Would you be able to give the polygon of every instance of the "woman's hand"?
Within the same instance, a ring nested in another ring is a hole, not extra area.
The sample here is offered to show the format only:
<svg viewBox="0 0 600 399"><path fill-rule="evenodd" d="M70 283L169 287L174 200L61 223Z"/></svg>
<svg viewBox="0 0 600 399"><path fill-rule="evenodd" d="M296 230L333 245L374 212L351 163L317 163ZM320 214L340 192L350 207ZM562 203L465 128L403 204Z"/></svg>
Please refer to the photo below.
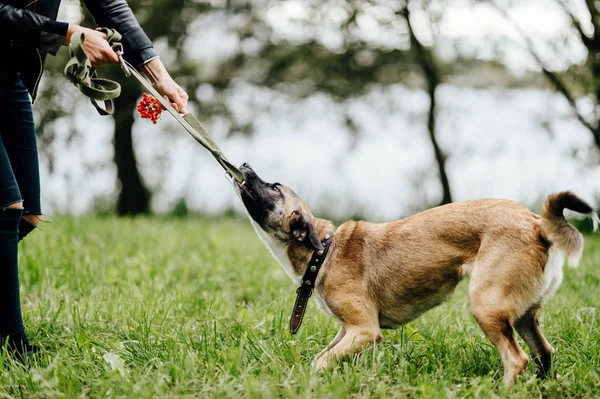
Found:
<svg viewBox="0 0 600 399"><path fill-rule="evenodd" d="M154 87L164 98L168 100L175 109L180 113L186 113L188 98L187 94L171 77L159 58L155 58L144 65L144 71L150 78Z"/></svg>
<svg viewBox="0 0 600 399"><path fill-rule="evenodd" d="M144 71L150 78L154 87L180 113L186 113L188 98L187 94L171 77L159 58L155 58L144 65ZM71 36L77 32L83 32L85 36L83 47L93 67L96 68L107 63L117 64L119 61L118 57L106 40L107 36L102 32L93 30L69 23L65 44L70 44Z"/></svg>
<svg viewBox="0 0 600 399"><path fill-rule="evenodd" d="M83 32L85 36L85 39L82 46L86 53L93 67L96 68L108 63L116 64L119 62L118 57L107 41L107 36L104 32L97 31L72 24L69 24L65 41L66 45L70 44L71 38L72 35L77 32Z"/></svg>

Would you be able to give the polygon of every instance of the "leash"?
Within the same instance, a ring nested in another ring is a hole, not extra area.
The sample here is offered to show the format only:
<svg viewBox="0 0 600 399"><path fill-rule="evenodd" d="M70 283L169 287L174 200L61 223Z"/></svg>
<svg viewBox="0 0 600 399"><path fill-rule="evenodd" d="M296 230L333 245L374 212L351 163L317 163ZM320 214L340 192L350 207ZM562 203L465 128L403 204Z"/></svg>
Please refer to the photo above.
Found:
<svg viewBox="0 0 600 399"><path fill-rule="evenodd" d="M112 114L114 109L113 99L119 96L121 92L121 86L116 82L108 79L98 78L96 72L82 46L85 40L85 35L81 32L72 35L69 47L70 54L70 58L65 68L64 73L69 80L76 85L83 94L89 98L92 104L100 114L104 116ZM116 42L121 41L121 35L114 31L112 31L109 37ZM119 43L115 43L117 48L122 51L122 45ZM104 109L99 105L99 101L104 102ZM108 34L104 29L104 32Z"/></svg>
<svg viewBox="0 0 600 399"><path fill-rule="evenodd" d="M107 40L119 58L119 63L126 77L133 77L151 94L156 98L163 108L171 114L179 124L185 128L192 137L208 150L229 175L240 183L244 180L241 171L228 161L210 135L196 117L190 113L182 115L171 106L170 102L165 99L139 71L123 58L124 51L120 41L122 37L117 31L105 28L96 29L103 32L107 35ZM90 98L91 102L101 115L111 115L114 109L113 99L120 95L121 87L117 82L107 79L98 78L96 72L82 46L85 39L83 32L78 32L72 35L69 47L71 58L67 64L64 72L68 79L76 85L83 94ZM99 101L104 102L104 108L100 107Z"/></svg>
<svg viewBox="0 0 600 399"><path fill-rule="evenodd" d="M327 255L333 239L333 234L327 234L324 241L322 243L323 247L323 251L314 251L306 270L303 276L301 285L297 288L296 293L297 295L290 321L290 333L295 335L301 326L308 303L314 289L316 280L321 267Z"/></svg>

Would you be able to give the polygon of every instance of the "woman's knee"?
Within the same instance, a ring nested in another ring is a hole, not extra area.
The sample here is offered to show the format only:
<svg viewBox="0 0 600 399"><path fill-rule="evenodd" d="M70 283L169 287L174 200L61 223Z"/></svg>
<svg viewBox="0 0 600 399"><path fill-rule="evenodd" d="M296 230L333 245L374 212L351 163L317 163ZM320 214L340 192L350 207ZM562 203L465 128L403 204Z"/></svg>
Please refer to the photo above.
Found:
<svg viewBox="0 0 600 399"><path fill-rule="evenodd" d="M8 208L23 209L23 201L19 201L21 202L18 202L10 204L7 206L5 207Z"/></svg>

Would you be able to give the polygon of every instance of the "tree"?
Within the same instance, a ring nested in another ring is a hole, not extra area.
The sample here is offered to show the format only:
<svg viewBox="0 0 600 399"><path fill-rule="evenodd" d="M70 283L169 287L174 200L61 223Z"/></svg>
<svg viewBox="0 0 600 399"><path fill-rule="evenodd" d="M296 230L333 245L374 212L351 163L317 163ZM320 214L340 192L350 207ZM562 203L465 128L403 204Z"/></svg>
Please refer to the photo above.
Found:
<svg viewBox="0 0 600 399"><path fill-rule="evenodd" d="M295 84L296 88L293 92L300 95L322 91L342 101L348 98L362 95L373 84L383 85L409 81L412 77L413 59L425 78L426 88L430 101L427 117L427 131L434 153L443 193L440 204L452 203L450 184L445 165L446 157L437 140L436 133L436 90L441 80L440 75L432 49L426 47L417 38L410 20L409 6L417 5L415 1L407 2L395 13L406 25L411 48L405 50L399 42L393 49L375 45L361 38L357 31L357 17L366 12L364 7L371 4L387 6L392 10L395 5L380 2L358 1L350 1L345 3L347 17L339 25L339 29L343 34L343 44L340 49L329 49L313 37L301 43L284 40L278 41L265 41L257 57L248 57L243 54L239 54L228 61L225 71L237 71L241 69L256 70L256 58L262 60L262 71L253 75L250 79L259 86L276 87L283 82ZM256 32L268 31L265 20L255 13L261 9L253 1L254 7L246 10L254 13L251 23L241 29L241 36L251 36ZM319 13L324 13L321 2L306 2L312 5L312 12L316 21L320 21ZM348 126L352 126L352 117L347 115ZM306 21L306 28L314 27L310 21ZM370 61L360 61L365 58Z"/></svg>
<svg viewBox="0 0 600 399"><path fill-rule="evenodd" d="M422 44L412 30L409 14L395 13L396 4L363 0L322 2L315 0L307 0L301 4L308 9L308 17L300 22L308 35L301 40L276 35L268 19L268 11L282 3L263 0L233 0L224 2L223 8L214 8L191 2L164 0L143 1L133 0L128 2L137 15L143 28L152 40L164 39L175 54L169 67L170 72L182 82L191 98L204 115L225 117L231 124L230 133L253 133L252 123L238 127L235 117L227 107L226 97L240 80L259 86L280 90L299 98L318 92L325 93L340 102L363 95L373 86L384 86L400 82L412 85L423 75L427 91L431 99L427 119L428 136L432 144L443 190L442 204L451 201L449 182L445 168L445 157L437 141L435 133L436 89L440 81L440 74L431 50ZM102 68L101 74L120 82L123 87L122 95L116 102L114 141L114 157L120 189L116 211L122 215L143 213L149 210L150 194L138 169L131 133L134 120L135 105L141 91L135 81L125 78L119 68L115 66ZM202 22L219 20L226 30L239 38L239 47L233 54L218 60L194 60L184 52L187 42L207 25ZM359 19L367 15L375 20L396 38L394 43L373 42L361 35ZM323 23L331 23L331 29L341 33L341 44L336 47L329 46L318 38ZM67 107L61 111L48 109L42 112L42 120L48 124L55 117L68 117L71 110ZM200 102L194 95L200 83L211 86L215 93L213 97ZM334 22L329 16L327 7L337 7L343 11L344 17ZM64 84L64 80L57 77L57 82L50 82L42 97L49 98L55 86ZM352 114L347 114L346 120L349 134L358 135ZM388 17L380 18L377 13L372 13L373 6L384 7ZM255 50L248 52L242 49L243 41L252 41ZM63 60L49 73L57 76L64 66ZM52 141L52 133L41 129L47 141ZM85 14L85 25L94 26L90 16ZM194 36L187 31L194 22Z"/></svg>
<svg viewBox="0 0 600 399"><path fill-rule="evenodd" d="M116 210L119 215L132 215L149 212L151 193L146 187L138 168L132 137L132 128L135 120L134 116L137 102L141 94L141 86L132 78L126 78L118 66L107 66L99 70L99 74L120 83L122 87L122 94L115 101L113 147L119 190L116 206ZM165 39L176 55L174 65L169 65L169 71L176 78L182 76L192 97L198 82L189 71L181 50L187 35L187 28L197 15L208 10L207 6L192 5L181 0L154 0L150 2L138 0L130 0L128 3L138 18L145 31L153 42L159 39ZM53 129L48 129L56 119L73 117L74 105L82 99L81 94L76 92L73 87L65 90L65 79L61 76L67 57L67 51L61 51L56 59L50 59L46 70L43 89L40 93L36 105L40 119L38 130L41 151L46 155L51 167L54 153L47 151L54 138ZM89 27L96 27L93 18L80 3L83 19L82 24ZM61 96L61 101L56 101L57 96ZM74 136L78 133L73 131L70 135Z"/></svg>
<svg viewBox="0 0 600 399"><path fill-rule="evenodd" d="M117 214L122 215L132 215L149 212L150 192L146 187L138 170L132 136L132 130L136 105L141 93L141 87L137 81L125 78L119 68L112 68L109 73L110 78L120 81L123 89L121 96L115 100L115 111L113 117L115 122L114 141L114 158L117 169L117 177L120 184L120 190L117 202ZM198 12L201 12L207 8L197 6L193 7L187 2L180 0L154 0L150 2L137 0L128 2L133 11L137 15L144 30L153 42L160 38L165 38L177 55L177 59L184 58L182 51L183 40L187 35L188 24L193 21ZM178 63L169 67L170 72L176 79L181 73L182 63ZM188 91L193 91L195 87L192 81L188 79ZM88 21L91 16L87 15Z"/></svg>
<svg viewBox="0 0 600 399"><path fill-rule="evenodd" d="M440 205L451 203L452 201L450 186L445 166L446 156L441 149L438 143L436 135L436 91L441 79L440 74L433 56L432 51L424 46L415 35L413 27L410 18L409 4L407 4L396 13L401 15L406 22L410 38L411 46L416 61L422 71L426 81L427 90L430 100L428 114L427 128L430 141L432 145L438 169L439 176L442 187L443 193Z"/></svg>

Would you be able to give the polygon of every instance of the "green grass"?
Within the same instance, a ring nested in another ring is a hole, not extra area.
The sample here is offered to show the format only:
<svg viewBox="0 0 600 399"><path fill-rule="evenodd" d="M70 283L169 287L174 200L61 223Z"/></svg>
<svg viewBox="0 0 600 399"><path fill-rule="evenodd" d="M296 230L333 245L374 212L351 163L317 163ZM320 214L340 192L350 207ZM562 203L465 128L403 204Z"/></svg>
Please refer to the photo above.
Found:
<svg viewBox="0 0 600 399"><path fill-rule="evenodd" d="M145 218L131 220L108 218L55 218L21 244L20 263L24 315L30 338L44 349L38 360L27 368L1 356L0 361L0 397L140 397L323 398L468 397L600 397L600 236L588 237L580 269L565 269L564 283L542 313L541 322L547 337L556 349L553 367L561 379L536 380L533 363L509 394L502 387L502 365L497 351L489 344L469 313L465 282L461 283L452 299L400 330L384 332L385 339L378 347L319 376L311 368L312 357L333 338L337 330L334 320L318 311L312 300L300 332L292 337L286 328L296 288L260 242L247 221Z"/></svg>

